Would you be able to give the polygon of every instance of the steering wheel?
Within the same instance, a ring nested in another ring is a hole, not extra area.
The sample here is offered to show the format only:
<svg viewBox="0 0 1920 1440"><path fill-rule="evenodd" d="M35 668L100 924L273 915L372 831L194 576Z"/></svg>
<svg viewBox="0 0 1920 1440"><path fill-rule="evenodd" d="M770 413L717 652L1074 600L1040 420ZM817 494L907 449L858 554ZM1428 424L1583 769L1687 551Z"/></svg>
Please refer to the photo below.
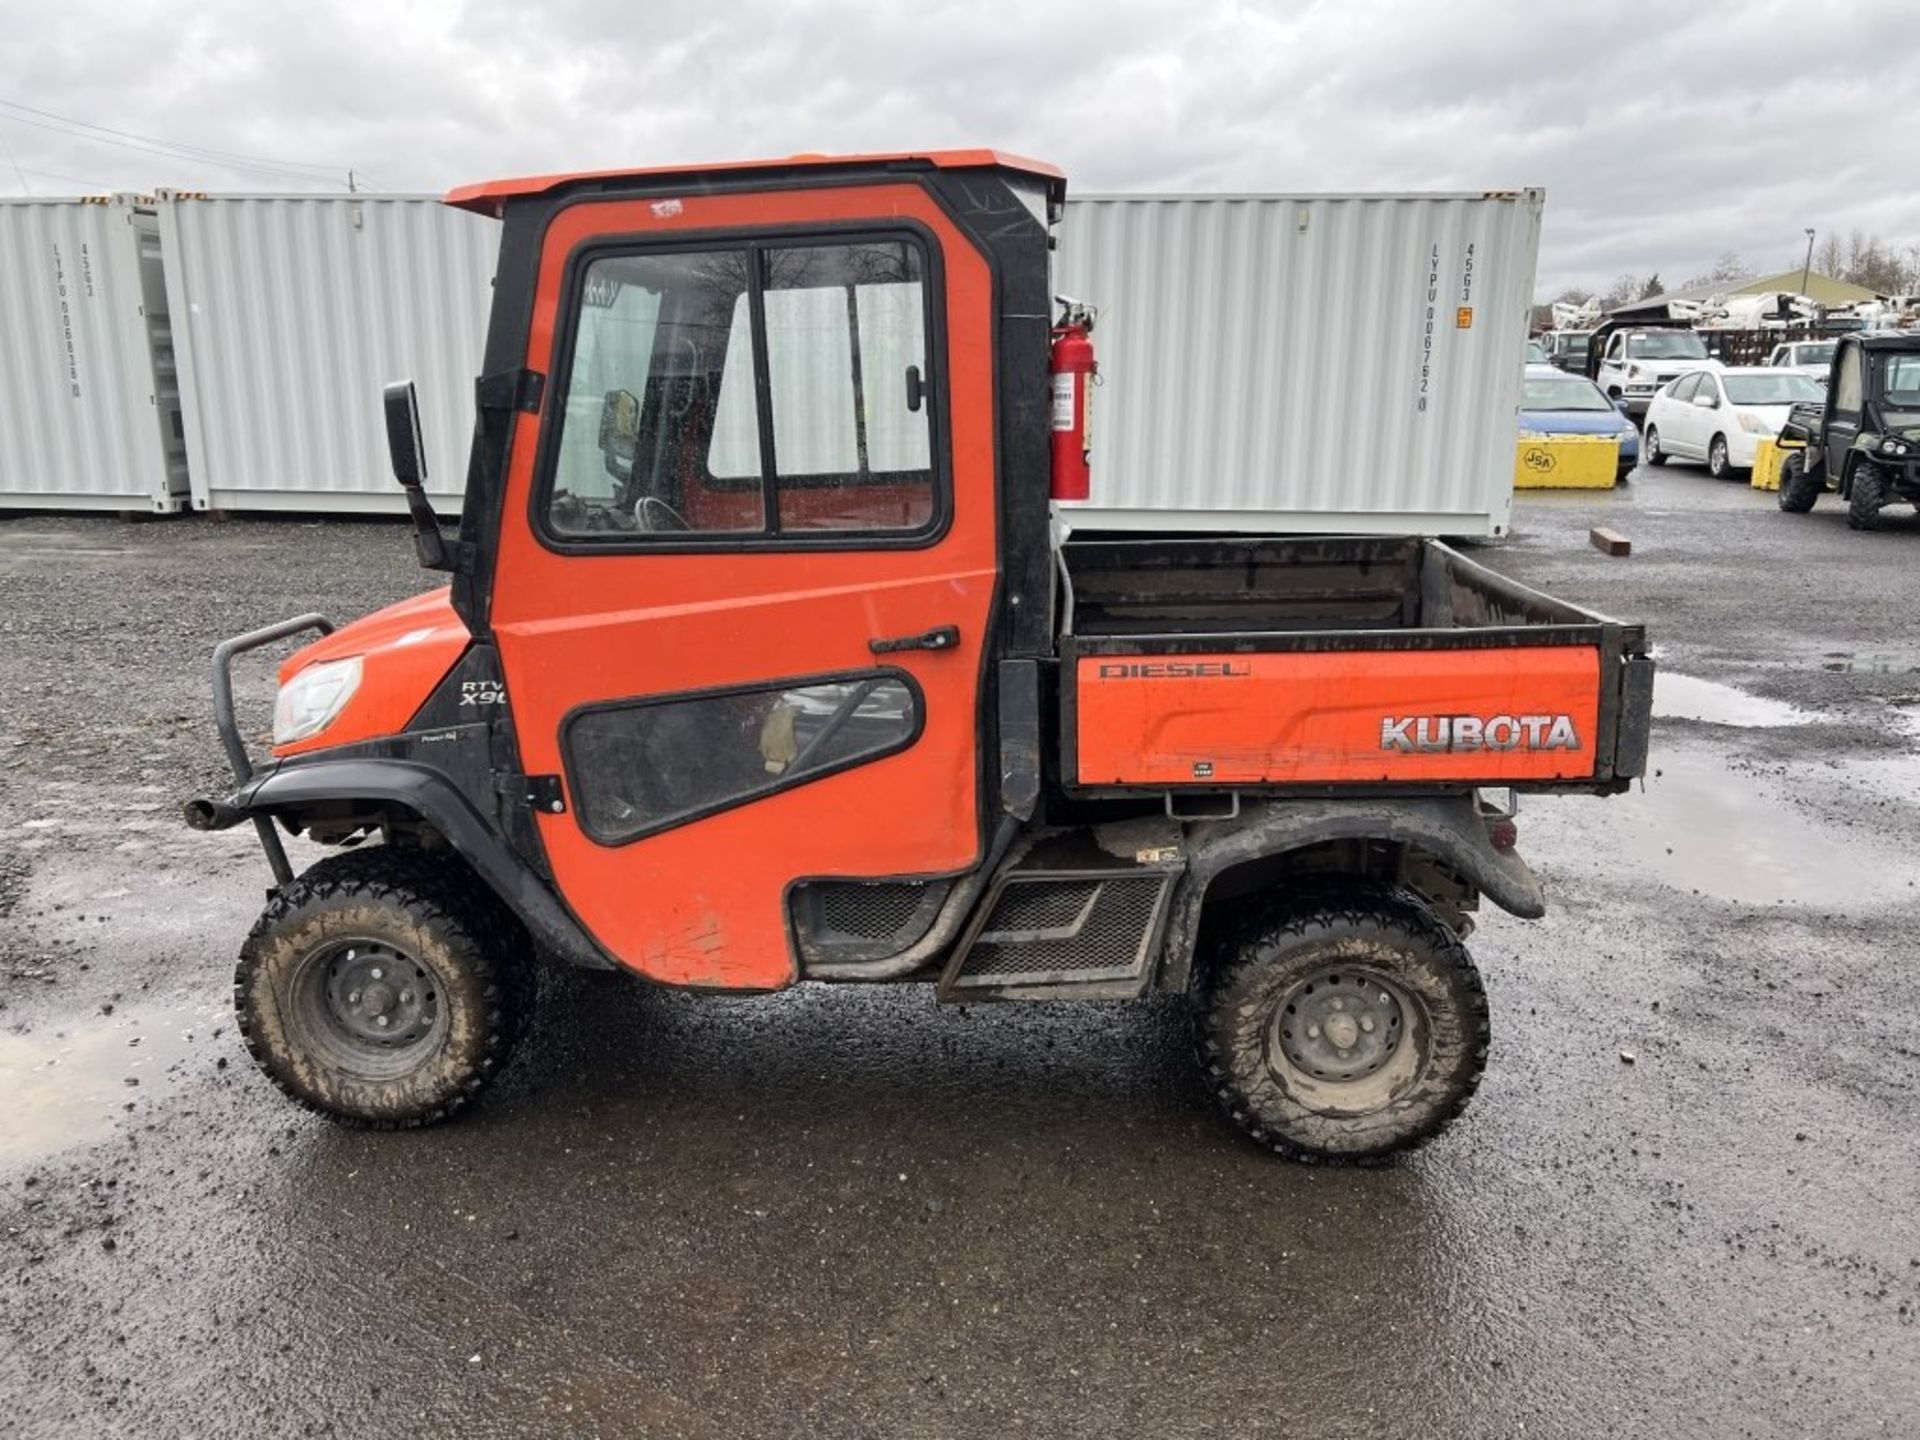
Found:
<svg viewBox="0 0 1920 1440"><path fill-rule="evenodd" d="M682 531L690 531L691 527L684 517L667 502L655 496L646 495L639 498L634 507L634 517L639 531L652 533Z"/></svg>

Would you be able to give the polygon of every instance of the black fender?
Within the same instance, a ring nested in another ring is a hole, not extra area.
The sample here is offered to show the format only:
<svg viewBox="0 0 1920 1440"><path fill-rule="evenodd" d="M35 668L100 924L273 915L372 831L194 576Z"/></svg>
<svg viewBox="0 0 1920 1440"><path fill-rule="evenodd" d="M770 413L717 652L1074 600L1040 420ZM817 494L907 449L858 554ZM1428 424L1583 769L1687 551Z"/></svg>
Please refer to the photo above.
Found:
<svg viewBox="0 0 1920 1440"><path fill-rule="evenodd" d="M537 945L572 965L595 969L619 968L569 912L549 883L533 870L497 825L480 813L445 772L411 761L372 757L341 757L288 763L255 779L224 802L220 818L295 815L318 804L340 802L391 805L407 809L435 828L527 927Z"/></svg>
<svg viewBox="0 0 1920 1440"><path fill-rule="evenodd" d="M1160 988L1182 990L1187 987L1207 892L1218 876L1242 865L1334 840L1372 839L1402 843L1437 857L1503 909L1523 919L1539 919L1546 911L1544 891L1537 877L1517 853L1494 848L1485 818L1470 795L1392 800L1344 799L1286 799L1245 810L1236 818L1198 822L1188 828L1186 869L1173 894L1160 962Z"/></svg>

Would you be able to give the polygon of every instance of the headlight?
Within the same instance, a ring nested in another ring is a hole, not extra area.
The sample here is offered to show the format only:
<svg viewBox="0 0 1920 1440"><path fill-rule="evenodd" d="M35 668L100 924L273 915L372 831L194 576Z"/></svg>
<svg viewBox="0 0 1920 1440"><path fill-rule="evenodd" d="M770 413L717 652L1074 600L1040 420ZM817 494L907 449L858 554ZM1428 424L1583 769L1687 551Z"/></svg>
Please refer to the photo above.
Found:
<svg viewBox="0 0 1920 1440"><path fill-rule="evenodd" d="M1882 437L1879 443L1878 448L1881 453L1893 456L1905 456L1911 448L1907 441L1893 436Z"/></svg>
<svg viewBox="0 0 1920 1440"><path fill-rule="evenodd" d="M1774 433L1772 427L1761 417L1748 413L1738 413L1738 419L1741 429L1746 432L1757 435L1770 435Z"/></svg>
<svg viewBox="0 0 1920 1440"><path fill-rule="evenodd" d="M356 691L362 676L362 658L357 656L339 660L319 662L306 667L280 688L276 701L273 738L275 745L285 745L309 738L326 728L339 714Z"/></svg>

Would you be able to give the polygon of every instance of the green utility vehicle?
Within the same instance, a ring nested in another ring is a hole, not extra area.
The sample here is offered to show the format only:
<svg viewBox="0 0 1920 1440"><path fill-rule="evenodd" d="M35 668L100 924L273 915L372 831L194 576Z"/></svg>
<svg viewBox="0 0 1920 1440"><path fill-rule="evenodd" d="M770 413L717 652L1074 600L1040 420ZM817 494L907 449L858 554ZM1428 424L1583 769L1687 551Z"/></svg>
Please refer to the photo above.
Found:
<svg viewBox="0 0 1920 1440"><path fill-rule="evenodd" d="M1833 489L1848 503L1848 524L1859 531L1877 528L1881 509L1892 503L1920 504L1920 333L1846 335L1837 342L1824 401L1795 404L1780 432L1780 441L1789 451L1782 465L1778 502L1783 512L1810 512L1823 492Z"/></svg>

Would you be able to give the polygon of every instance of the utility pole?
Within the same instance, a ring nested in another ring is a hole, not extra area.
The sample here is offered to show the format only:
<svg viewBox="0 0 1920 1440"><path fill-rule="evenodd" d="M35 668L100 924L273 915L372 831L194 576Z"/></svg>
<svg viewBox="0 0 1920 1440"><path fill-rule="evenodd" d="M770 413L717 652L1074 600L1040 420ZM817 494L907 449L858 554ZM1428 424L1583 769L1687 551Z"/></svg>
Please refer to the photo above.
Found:
<svg viewBox="0 0 1920 1440"><path fill-rule="evenodd" d="M1811 256L1816 232L1814 228L1809 227L1805 229L1807 240L1806 260L1803 266L1803 275L1801 291L1802 296L1806 294L1809 281Z"/></svg>
<svg viewBox="0 0 1920 1440"><path fill-rule="evenodd" d="M354 170L350 169L347 172L347 187L350 193L357 193L357 185ZM1808 231L1810 238L1812 233Z"/></svg>

